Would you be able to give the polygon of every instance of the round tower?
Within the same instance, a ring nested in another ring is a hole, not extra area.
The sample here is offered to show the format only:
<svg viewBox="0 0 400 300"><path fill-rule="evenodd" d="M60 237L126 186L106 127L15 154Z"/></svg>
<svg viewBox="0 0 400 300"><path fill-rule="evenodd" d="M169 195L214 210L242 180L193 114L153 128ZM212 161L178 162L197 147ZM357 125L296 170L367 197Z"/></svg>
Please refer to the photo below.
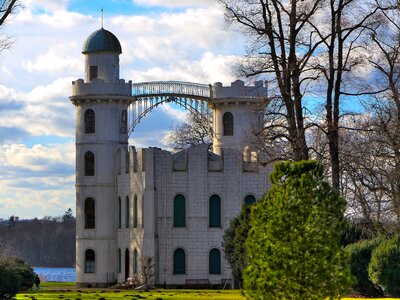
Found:
<svg viewBox="0 0 400 300"><path fill-rule="evenodd" d="M76 238L76 263L77 287L94 286L105 286L115 281L117 277L116 218L114 212L116 211L115 188L116 152L118 148L128 145L128 128L127 109L132 100L131 95L131 82L126 82L119 78L119 56L122 52L118 39L110 32L102 28L90 35L85 41L82 52L85 57L85 77L72 82L72 95L70 99L76 108Z"/></svg>

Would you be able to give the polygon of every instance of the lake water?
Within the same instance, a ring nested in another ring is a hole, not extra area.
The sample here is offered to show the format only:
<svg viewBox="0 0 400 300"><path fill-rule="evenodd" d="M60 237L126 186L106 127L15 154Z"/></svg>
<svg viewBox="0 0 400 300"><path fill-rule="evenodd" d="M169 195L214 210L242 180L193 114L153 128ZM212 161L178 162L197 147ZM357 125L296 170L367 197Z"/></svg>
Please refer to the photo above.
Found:
<svg viewBox="0 0 400 300"><path fill-rule="evenodd" d="M76 275L75 268L50 268L34 267L34 272L38 274L42 281L48 281L67 282L75 282L76 280Z"/></svg>

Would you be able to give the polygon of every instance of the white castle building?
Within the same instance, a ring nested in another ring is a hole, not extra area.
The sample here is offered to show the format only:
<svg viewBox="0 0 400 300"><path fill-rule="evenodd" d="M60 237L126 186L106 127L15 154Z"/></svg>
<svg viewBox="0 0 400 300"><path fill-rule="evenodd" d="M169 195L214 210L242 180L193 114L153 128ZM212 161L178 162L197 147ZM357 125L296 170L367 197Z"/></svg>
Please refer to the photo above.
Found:
<svg viewBox="0 0 400 300"><path fill-rule="evenodd" d="M91 34L84 43L85 70L84 79L73 81L71 101L76 108L76 262L77 286L105 286L131 278L141 277L143 257L153 257L154 269L153 284L172 286L201 282L216 285L227 279L232 279L232 273L222 251L223 235L231 219L238 215L244 203L251 203L262 196L268 188L268 175L270 170L260 165L256 156L246 144L260 119L260 112L255 109L265 99L266 89L261 81L249 87L239 80L224 88L221 83L214 83L206 100L207 106L212 109L214 138L212 145L201 145L175 153L155 148L136 149L127 142L133 120L129 117L132 105L141 99L132 94L132 81L126 82L119 78L119 56L122 52L118 39L110 32L102 28Z"/></svg>

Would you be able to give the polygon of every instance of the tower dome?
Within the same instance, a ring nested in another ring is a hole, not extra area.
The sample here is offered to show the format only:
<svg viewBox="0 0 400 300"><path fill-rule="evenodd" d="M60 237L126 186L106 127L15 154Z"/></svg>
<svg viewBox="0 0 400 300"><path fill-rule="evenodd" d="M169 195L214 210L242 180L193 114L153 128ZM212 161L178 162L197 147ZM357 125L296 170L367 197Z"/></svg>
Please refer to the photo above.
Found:
<svg viewBox="0 0 400 300"><path fill-rule="evenodd" d="M111 52L122 53L121 45L119 41L115 35L109 31L102 28L89 35L89 36L84 43L82 53L85 54L99 52Z"/></svg>

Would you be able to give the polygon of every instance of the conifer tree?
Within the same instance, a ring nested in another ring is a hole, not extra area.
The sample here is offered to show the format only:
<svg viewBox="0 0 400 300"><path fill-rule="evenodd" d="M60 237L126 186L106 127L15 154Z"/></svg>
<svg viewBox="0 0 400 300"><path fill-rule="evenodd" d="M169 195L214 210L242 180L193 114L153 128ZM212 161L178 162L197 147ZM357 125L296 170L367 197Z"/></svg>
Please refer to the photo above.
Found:
<svg viewBox="0 0 400 300"><path fill-rule="evenodd" d="M285 162L277 164L271 176L272 188L261 202L257 203L251 212L250 223L251 228L246 243L248 262L244 275L244 284L249 296L255 299L334 299L339 298L346 293L351 283L351 278L347 258L340 244L340 237L344 223L345 200L323 180L323 167L314 161L302 161L300 162Z"/></svg>

